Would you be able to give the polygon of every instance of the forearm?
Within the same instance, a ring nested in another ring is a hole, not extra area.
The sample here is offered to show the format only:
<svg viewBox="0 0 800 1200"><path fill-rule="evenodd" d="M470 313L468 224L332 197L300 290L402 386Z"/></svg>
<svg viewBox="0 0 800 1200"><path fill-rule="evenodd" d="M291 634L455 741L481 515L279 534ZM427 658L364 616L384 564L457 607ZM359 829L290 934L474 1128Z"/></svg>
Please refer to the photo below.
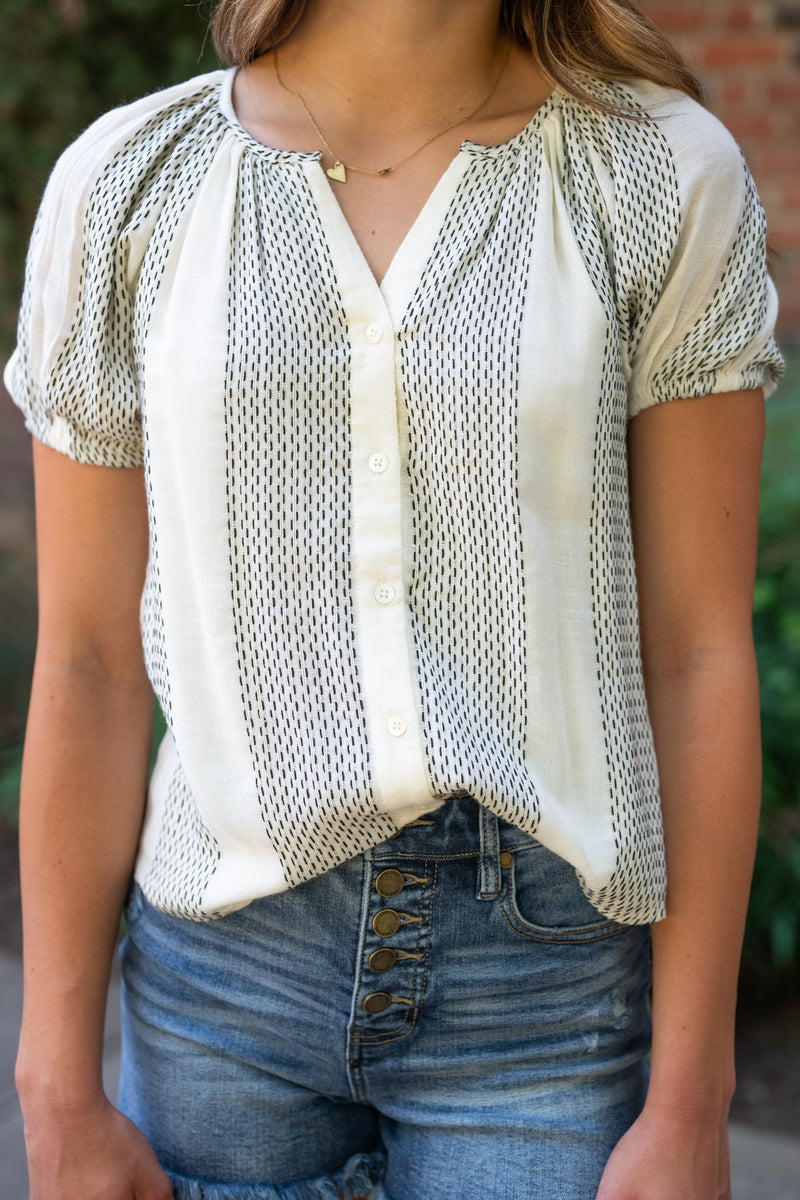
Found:
<svg viewBox="0 0 800 1200"><path fill-rule="evenodd" d="M152 724L152 694L143 675L124 681L56 662L39 662L36 669L26 739L20 814L20 847L23 908L25 999L16 1078L23 1104L79 1105L97 1094L101 1087L102 1034L109 970L122 904L132 868L142 819Z"/></svg>
<svg viewBox="0 0 800 1200"><path fill-rule="evenodd" d="M657 750L663 804L668 876L667 918L653 927L653 1052L648 1105L681 1110L726 1109L734 1084L733 1039L738 968L758 825L761 774L757 675L753 649L744 638L743 645L711 652L680 674L650 674L648 697Z"/></svg>

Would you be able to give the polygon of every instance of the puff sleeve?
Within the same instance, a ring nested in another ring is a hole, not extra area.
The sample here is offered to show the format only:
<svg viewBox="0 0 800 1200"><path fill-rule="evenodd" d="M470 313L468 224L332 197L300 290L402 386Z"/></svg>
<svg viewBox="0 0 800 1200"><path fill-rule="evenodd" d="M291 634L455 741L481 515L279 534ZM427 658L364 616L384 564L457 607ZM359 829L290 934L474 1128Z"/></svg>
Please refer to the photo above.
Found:
<svg viewBox="0 0 800 1200"><path fill-rule="evenodd" d="M766 222L756 189L738 146L718 120L685 98L658 123L671 149L676 207L676 232L666 271L652 302L635 305L636 318L629 327L629 417L664 400L762 387L767 395L773 391L783 371L783 362L772 335L777 311L777 294L767 273L765 242Z"/></svg>
<svg viewBox="0 0 800 1200"><path fill-rule="evenodd" d="M115 113L95 124L65 152L55 167L43 197L29 249L16 348L6 368L5 383L13 399L23 412L29 431L44 444L87 464L133 467L142 463L141 414L133 348L134 293L128 275L124 226L126 211L125 198L104 186L117 135Z"/></svg>

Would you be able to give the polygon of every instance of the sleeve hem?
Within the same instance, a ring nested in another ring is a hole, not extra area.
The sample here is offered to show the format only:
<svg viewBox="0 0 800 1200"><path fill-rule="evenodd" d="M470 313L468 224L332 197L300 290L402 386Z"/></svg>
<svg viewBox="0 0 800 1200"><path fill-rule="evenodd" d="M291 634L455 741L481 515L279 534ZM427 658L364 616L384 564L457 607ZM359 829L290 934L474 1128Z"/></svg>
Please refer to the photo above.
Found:
<svg viewBox="0 0 800 1200"><path fill-rule="evenodd" d="M644 390L631 398L627 416L631 419L649 407L674 400L698 398L707 395L763 388L766 399L774 392L783 374L783 367L775 363L753 365L744 369L712 372L670 380L670 392L659 389L651 391Z"/></svg>
<svg viewBox="0 0 800 1200"><path fill-rule="evenodd" d="M143 454L141 446L119 442L93 434L89 436L63 417L57 416L51 419L44 418L37 421L31 413L25 412L25 425L31 435L48 448L64 454L74 461L87 465L123 468L137 468L143 466Z"/></svg>

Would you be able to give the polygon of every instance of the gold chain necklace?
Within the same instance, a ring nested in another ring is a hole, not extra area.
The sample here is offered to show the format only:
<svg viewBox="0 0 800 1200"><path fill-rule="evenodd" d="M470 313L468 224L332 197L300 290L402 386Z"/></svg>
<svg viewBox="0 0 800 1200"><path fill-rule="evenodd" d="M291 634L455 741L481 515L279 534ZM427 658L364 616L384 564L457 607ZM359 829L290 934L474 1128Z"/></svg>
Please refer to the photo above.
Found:
<svg viewBox="0 0 800 1200"><path fill-rule="evenodd" d="M328 153L334 160L334 166L326 171L327 175L336 182L347 183L347 170L367 175L384 176L392 172L449 131L471 120L489 103L495 93L505 71L510 54L511 44L509 40L503 61L488 93L478 106L466 116L449 124L443 129L427 139L418 147L392 164L378 170L373 170L345 163L339 159L330 146L301 94L288 88L283 81L279 72L277 47L274 54L274 64L277 81L284 91L299 100L309 120Z"/></svg>

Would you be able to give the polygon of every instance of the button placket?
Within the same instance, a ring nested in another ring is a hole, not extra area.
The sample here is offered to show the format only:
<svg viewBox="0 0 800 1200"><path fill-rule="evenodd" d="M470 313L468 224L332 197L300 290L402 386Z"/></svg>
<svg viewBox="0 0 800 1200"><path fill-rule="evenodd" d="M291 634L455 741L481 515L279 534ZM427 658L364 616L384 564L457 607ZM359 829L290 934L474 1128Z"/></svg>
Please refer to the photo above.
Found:
<svg viewBox="0 0 800 1200"><path fill-rule="evenodd" d="M388 1036L396 1037L413 1028L409 1015L422 1000L420 988L424 986L430 922L430 904L433 892L435 868L430 872L421 870L422 861L409 866L401 860L397 867L375 863L375 874L370 886L372 896L370 916L357 1004L362 1015L358 1035L362 1039L379 1041ZM397 907L381 907L388 897Z"/></svg>
<svg viewBox="0 0 800 1200"><path fill-rule="evenodd" d="M373 951L370 955L368 961L368 965L371 971L375 973L384 973L392 968L398 960L398 953L394 948L384 947Z"/></svg>
<svg viewBox="0 0 800 1200"><path fill-rule="evenodd" d="M359 306L348 311L351 346L351 416L353 479L352 545L361 693L364 698L373 790L377 811L396 813L399 824L412 817L411 806L430 799L428 775L418 723L417 702L402 581L404 533L399 433L397 418L397 342L389 314L364 293Z"/></svg>
<svg viewBox="0 0 800 1200"><path fill-rule="evenodd" d="M379 895L386 897L393 897L399 895L403 890L405 883L405 877L402 872L393 868L388 868L380 872L377 877L375 883L375 888Z"/></svg>

